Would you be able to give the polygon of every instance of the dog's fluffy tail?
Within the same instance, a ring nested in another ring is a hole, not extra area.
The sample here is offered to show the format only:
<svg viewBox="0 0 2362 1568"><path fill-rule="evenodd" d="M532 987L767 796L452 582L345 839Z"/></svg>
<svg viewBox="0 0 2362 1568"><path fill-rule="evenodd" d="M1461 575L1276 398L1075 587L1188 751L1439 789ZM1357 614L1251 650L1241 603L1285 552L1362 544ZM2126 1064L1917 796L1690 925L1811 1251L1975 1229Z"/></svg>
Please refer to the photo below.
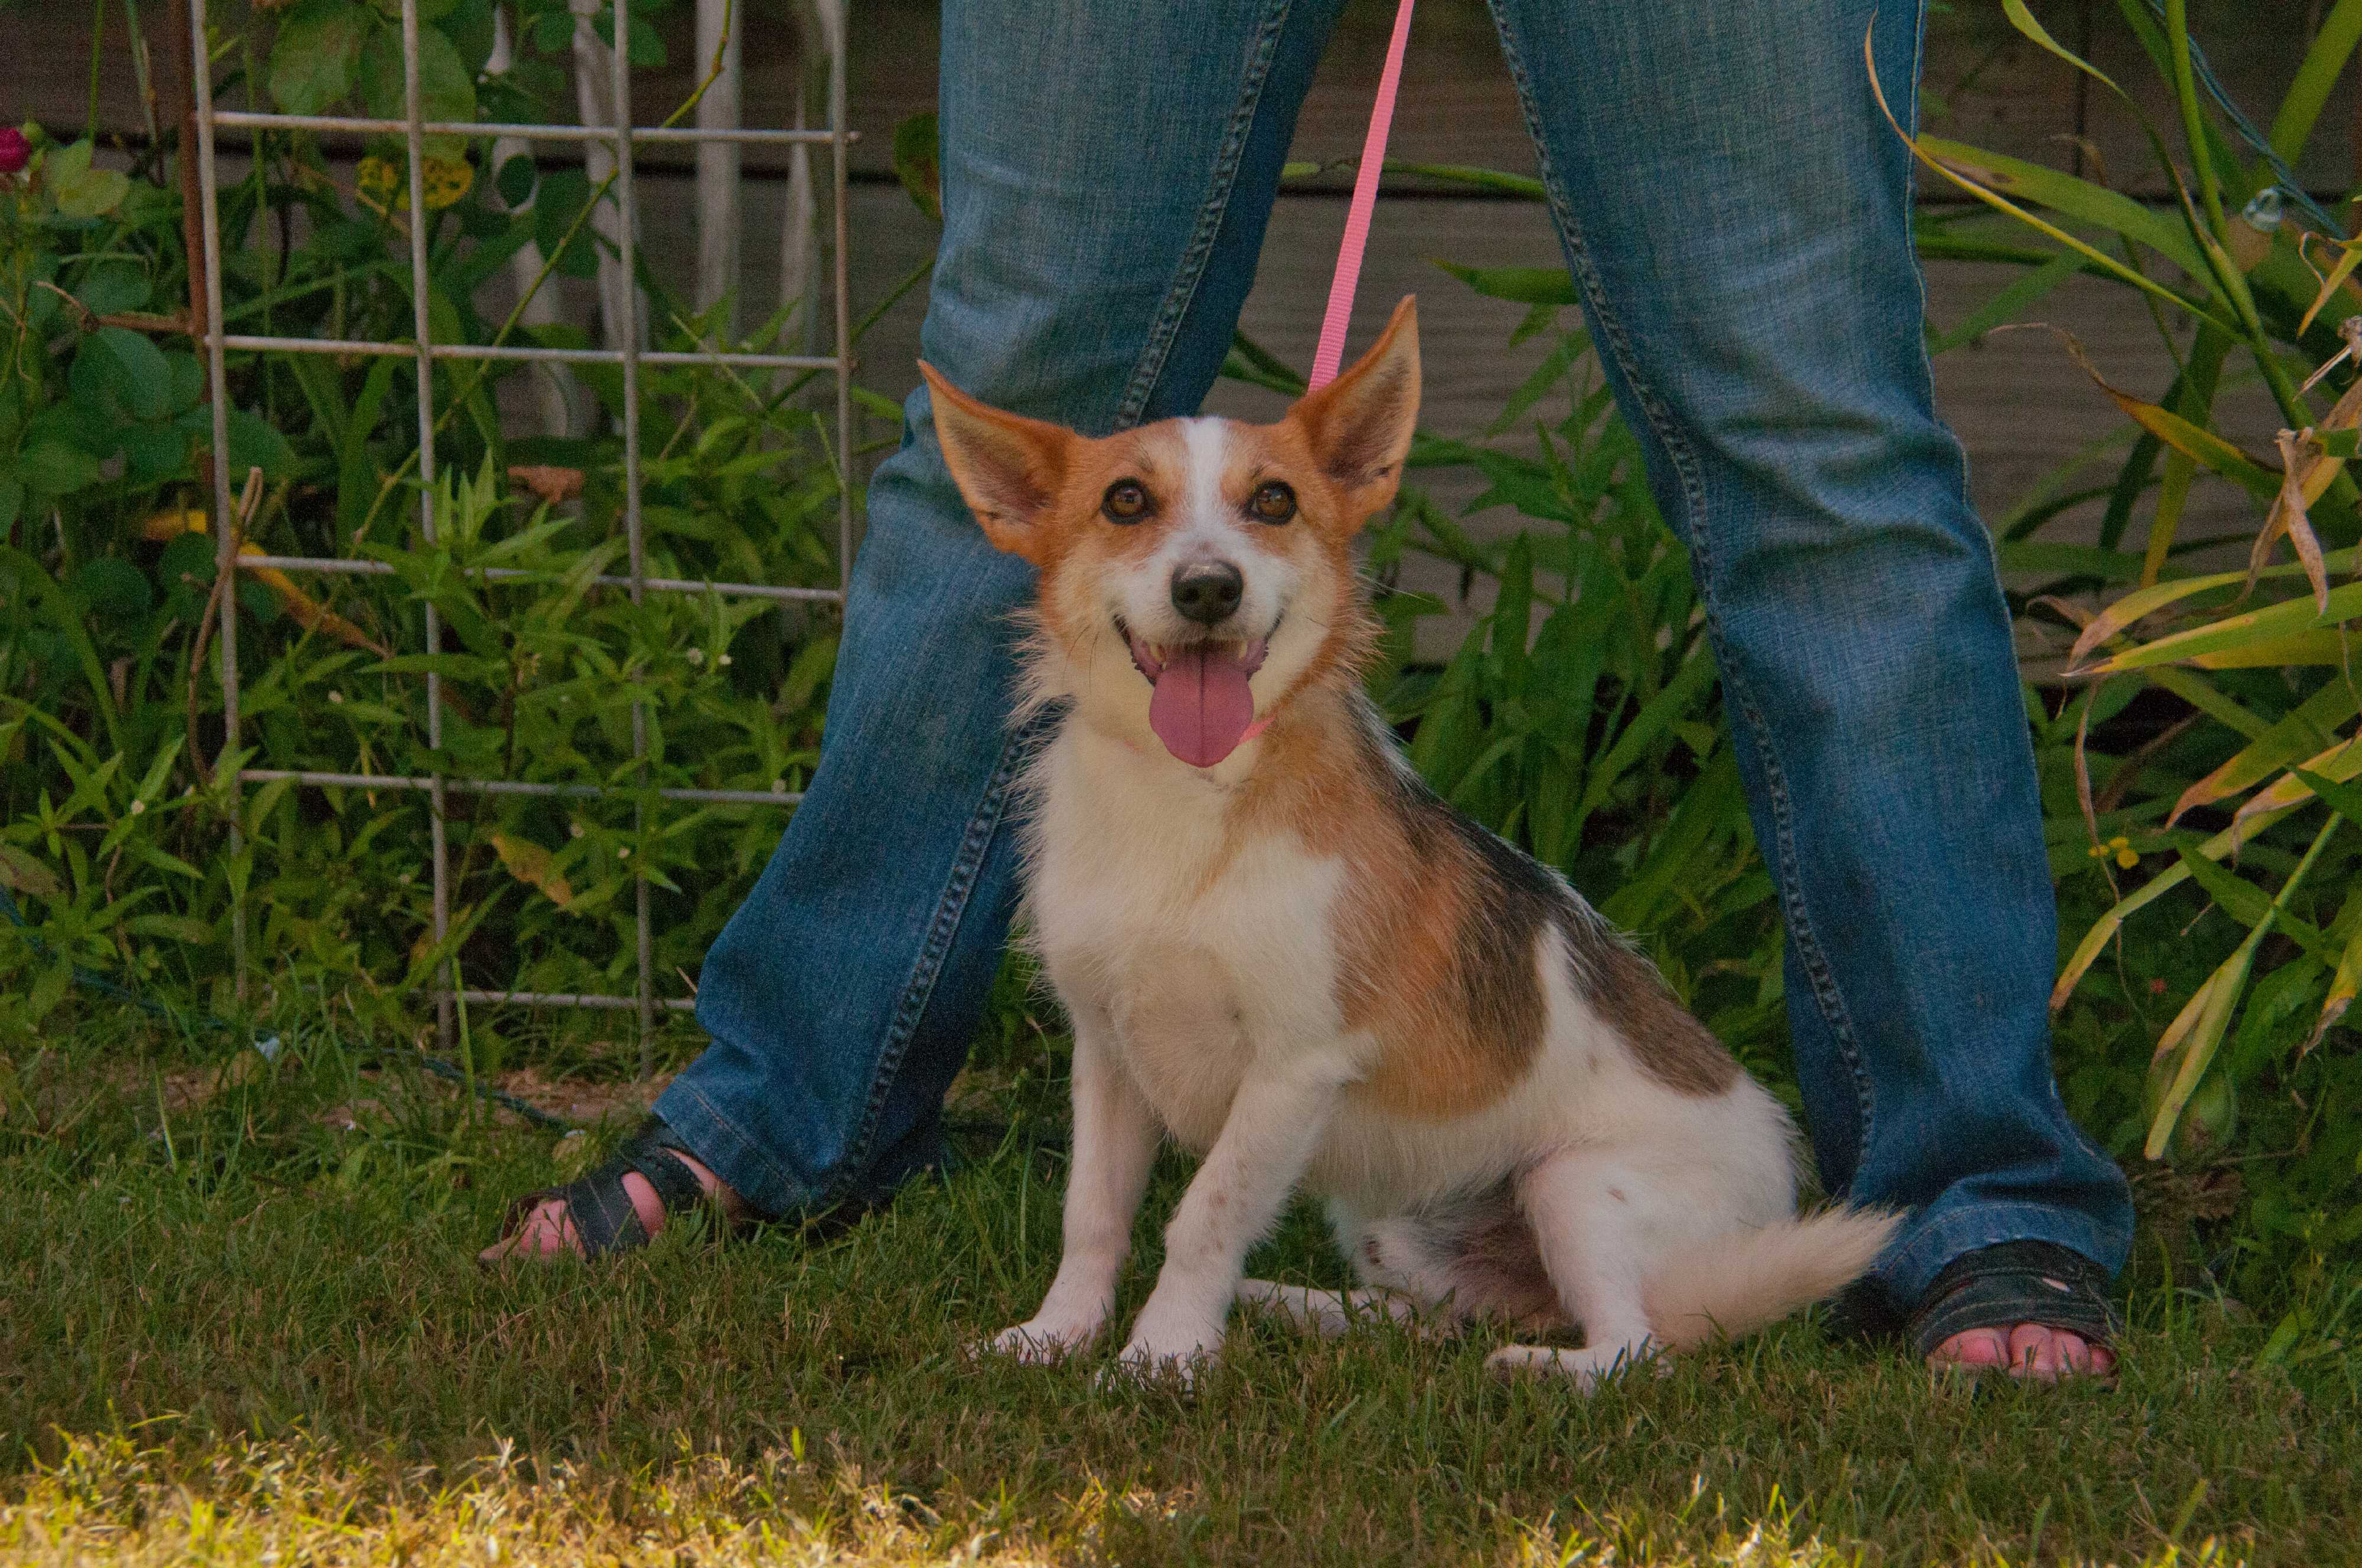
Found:
<svg viewBox="0 0 2362 1568"><path fill-rule="evenodd" d="M1736 1338L1776 1321L1810 1304L1833 1295L1866 1272L1903 1222L1901 1214L1881 1209L1834 1208L1758 1229L1723 1236L1661 1262L1644 1285L1644 1302L1653 1338L1665 1349L1681 1350L1725 1334Z"/></svg>

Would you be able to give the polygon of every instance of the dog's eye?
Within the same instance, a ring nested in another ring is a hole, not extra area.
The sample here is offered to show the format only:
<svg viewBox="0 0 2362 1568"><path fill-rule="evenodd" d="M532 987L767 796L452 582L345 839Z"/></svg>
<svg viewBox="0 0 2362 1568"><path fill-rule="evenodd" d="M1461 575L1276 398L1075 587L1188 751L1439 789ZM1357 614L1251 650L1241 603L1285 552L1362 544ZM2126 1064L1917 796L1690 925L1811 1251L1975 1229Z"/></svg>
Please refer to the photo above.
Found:
<svg viewBox="0 0 2362 1568"><path fill-rule="evenodd" d="M1140 522L1149 511L1149 499L1143 486L1135 480L1121 480L1110 485L1103 496L1102 513L1111 522L1127 525Z"/></svg>
<svg viewBox="0 0 2362 1568"><path fill-rule="evenodd" d="M1250 513L1259 521L1274 525L1285 524L1292 519L1297 513L1297 497L1291 487L1283 482L1272 481L1260 486L1250 498L1248 508Z"/></svg>

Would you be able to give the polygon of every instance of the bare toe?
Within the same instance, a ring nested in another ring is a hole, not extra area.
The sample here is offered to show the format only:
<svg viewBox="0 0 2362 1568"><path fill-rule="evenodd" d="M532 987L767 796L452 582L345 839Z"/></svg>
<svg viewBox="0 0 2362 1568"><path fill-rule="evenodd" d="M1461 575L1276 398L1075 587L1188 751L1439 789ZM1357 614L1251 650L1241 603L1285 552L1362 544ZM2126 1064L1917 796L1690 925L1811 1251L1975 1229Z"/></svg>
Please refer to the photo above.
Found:
<svg viewBox="0 0 2362 1568"><path fill-rule="evenodd" d="M2107 1375L2114 1368L2114 1354L2103 1346L2094 1346L2079 1334L2041 1325L2025 1324L2014 1330L2011 1338L2011 1368L2014 1375L2029 1376L2038 1381L2056 1381L2070 1375Z"/></svg>
<svg viewBox="0 0 2362 1568"><path fill-rule="evenodd" d="M2047 1383L2075 1375L2109 1376L2114 1368L2114 1354L2104 1345L2094 1345L2078 1334L2038 1324L2026 1323L2014 1326L2005 1335L1997 1329L1968 1330L1945 1341L1927 1357L1931 1366L1975 1371L2006 1369L2012 1375Z"/></svg>
<svg viewBox="0 0 2362 1568"><path fill-rule="evenodd" d="M579 1240L562 1201L552 1198L536 1206L506 1235L479 1253L480 1263L498 1263L519 1257L548 1257L580 1251Z"/></svg>
<svg viewBox="0 0 2362 1568"><path fill-rule="evenodd" d="M1930 1364L1940 1366L1956 1366L1970 1370L2003 1367L2009 1361L2008 1346L2000 1331L1992 1329L1977 1329L1964 1331L1943 1342L1929 1356Z"/></svg>
<svg viewBox="0 0 2362 1568"><path fill-rule="evenodd" d="M2045 1326L2033 1324L2018 1324L2010 1331L2008 1361L2012 1375L2044 1381L2055 1381L2061 1370L2060 1348L2056 1331Z"/></svg>

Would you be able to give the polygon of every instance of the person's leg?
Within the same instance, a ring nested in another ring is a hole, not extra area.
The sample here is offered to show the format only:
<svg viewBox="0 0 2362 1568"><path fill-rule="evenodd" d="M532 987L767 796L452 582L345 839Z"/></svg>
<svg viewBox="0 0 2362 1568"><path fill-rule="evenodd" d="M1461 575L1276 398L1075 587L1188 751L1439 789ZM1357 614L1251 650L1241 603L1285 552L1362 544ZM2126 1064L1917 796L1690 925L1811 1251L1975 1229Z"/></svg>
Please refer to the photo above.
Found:
<svg viewBox="0 0 2362 1568"><path fill-rule="evenodd" d="M1866 0L1794 0L1775 6L1670 0L1637 5L1494 0L1563 243L1620 403L1646 445L1656 494L1688 543L1707 613L1757 835L1782 892L1795 1051L1815 1150L1831 1192L1914 1210L1876 1277L1906 1310L1949 1260L2020 1238L2058 1242L2115 1272L2130 1240L2125 1178L2073 1126L2058 1098L2048 1056L2046 999L2056 961L2056 922L2021 689L1991 542L1966 502L1963 455L1936 416L1922 336L1923 292L1910 236L1911 159L1872 97L1863 47L1875 13L1879 82L1906 125L1915 99L1920 6Z"/></svg>
<svg viewBox="0 0 2362 1568"><path fill-rule="evenodd" d="M905 443L873 479L819 766L775 856L703 963L697 1015L712 1043L664 1093L656 1111L744 1206L774 1216L844 1197L877 1197L934 1155L941 1098L963 1060L1002 951L1015 893L1007 799L1023 741L1009 732L1017 612L1031 592L1031 569L989 547L944 470L923 386L907 401ZM940 116L944 223L922 350L955 384L1001 407L1098 433L1196 409L1218 373L1246 293L1296 117L1338 0L1222 0L1187 6L1142 6L1111 0L954 0L944 15ZM568 1244L556 1214L543 1213L528 1250Z"/></svg>

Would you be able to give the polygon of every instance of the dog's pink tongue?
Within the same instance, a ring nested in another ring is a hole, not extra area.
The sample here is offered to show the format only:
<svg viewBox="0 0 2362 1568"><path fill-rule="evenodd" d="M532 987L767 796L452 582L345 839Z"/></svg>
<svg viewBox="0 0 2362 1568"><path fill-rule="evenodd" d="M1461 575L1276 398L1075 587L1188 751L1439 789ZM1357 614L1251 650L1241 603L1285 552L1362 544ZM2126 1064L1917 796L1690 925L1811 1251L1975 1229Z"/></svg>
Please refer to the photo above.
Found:
<svg viewBox="0 0 2362 1568"><path fill-rule="evenodd" d="M1225 759L1242 742L1254 717L1248 667L1231 655L1227 646L1201 642L1175 648L1155 680L1149 714L1152 728L1175 757L1194 767L1209 767Z"/></svg>

